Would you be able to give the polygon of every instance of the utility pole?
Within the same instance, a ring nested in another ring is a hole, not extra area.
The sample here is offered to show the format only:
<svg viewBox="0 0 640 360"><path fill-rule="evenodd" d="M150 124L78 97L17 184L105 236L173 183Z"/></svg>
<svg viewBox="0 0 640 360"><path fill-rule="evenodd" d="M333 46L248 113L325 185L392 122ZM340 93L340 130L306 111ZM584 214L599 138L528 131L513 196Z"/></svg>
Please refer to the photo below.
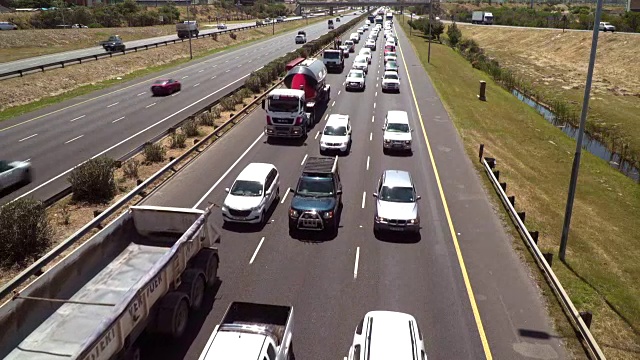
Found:
<svg viewBox="0 0 640 360"><path fill-rule="evenodd" d="M596 11L595 15L591 49L587 76L582 108L578 136L576 144L576 149L572 169L565 215L559 252L560 259L564 262L573 206L575 195L581 156L583 138L588 110L592 80L595 63L599 31L599 24L601 17L602 8L603 4L603 0L597 0Z"/></svg>
<svg viewBox="0 0 640 360"><path fill-rule="evenodd" d="M191 42L192 36L192 32L193 31L189 30L189 45L190 59L193 59L192 48L192 40ZM189 26L191 25L190 20L190 8L189 6L191 1L189 0L187 2L187 23Z"/></svg>
<svg viewBox="0 0 640 360"><path fill-rule="evenodd" d="M410 16L410 27L409 25L410 29L410 37L412 34L412 26L411 26L413 15L413 11Z"/></svg>
<svg viewBox="0 0 640 360"><path fill-rule="evenodd" d="M275 24L276 20L275 19L271 19L272 23L272 35L275 35Z"/></svg>
<svg viewBox="0 0 640 360"><path fill-rule="evenodd" d="M429 0L429 34L428 53L428 63L430 63L431 44L432 32L432 23L433 19L432 12L432 1L434 0Z"/></svg>

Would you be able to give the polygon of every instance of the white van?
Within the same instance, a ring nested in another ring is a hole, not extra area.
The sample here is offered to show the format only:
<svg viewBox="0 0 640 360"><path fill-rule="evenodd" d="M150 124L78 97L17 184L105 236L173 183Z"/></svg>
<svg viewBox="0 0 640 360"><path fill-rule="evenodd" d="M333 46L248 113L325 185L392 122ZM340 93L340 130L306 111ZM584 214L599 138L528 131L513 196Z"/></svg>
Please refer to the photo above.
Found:
<svg viewBox="0 0 640 360"><path fill-rule="evenodd" d="M356 32L351 34L349 39L353 41L355 43L359 43L360 39L360 35Z"/></svg>

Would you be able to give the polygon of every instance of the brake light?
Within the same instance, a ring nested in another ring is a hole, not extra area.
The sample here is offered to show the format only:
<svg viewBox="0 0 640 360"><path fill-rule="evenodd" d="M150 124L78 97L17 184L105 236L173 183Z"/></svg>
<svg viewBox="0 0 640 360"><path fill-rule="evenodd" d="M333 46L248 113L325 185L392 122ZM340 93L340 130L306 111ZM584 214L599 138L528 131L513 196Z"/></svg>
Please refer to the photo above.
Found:
<svg viewBox="0 0 640 360"><path fill-rule="evenodd" d="M267 117L267 123L268 125L272 125L272 121L270 116L268 114Z"/></svg>
<svg viewBox="0 0 640 360"><path fill-rule="evenodd" d="M303 118L300 116L298 117L296 117L295 121L295 125L301 125L302 123Z"/></svg>

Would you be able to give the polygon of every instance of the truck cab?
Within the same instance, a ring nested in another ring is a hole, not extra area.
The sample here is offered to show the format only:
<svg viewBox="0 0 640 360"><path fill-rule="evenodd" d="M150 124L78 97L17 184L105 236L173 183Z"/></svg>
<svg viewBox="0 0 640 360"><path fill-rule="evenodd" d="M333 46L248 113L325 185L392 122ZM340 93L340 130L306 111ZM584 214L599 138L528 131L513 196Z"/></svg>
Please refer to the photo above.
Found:
<svg viewBox="0 0 640 360"><path fill-rule="evenodd" d="M266 96L262 103L262 107L267 111L267 124L265 127L265 133L267 136L288 137L302 137L306 135L307 129L311 127L310 115L305 110L306 99L304 90L294 89L275 89Z"/></svg>
<svg viewBox="0 0 640 360"><path fill-rule="evenodd" d="M339 49L327 49L323 51L323 61L328 71L334 71L341 74L345 67L344 62L344 54L343 50Z"/></svg>
<svg viewBox="0 0 640 360"><path fill-rule="evenodd" d="M342 205L342 187L338 165L338 156L333 157L309 157L304 166L302 173L294 190L289 212L289 231L294 232L298 230L325 231L335 234L338 229L338 215Z"/></svg>

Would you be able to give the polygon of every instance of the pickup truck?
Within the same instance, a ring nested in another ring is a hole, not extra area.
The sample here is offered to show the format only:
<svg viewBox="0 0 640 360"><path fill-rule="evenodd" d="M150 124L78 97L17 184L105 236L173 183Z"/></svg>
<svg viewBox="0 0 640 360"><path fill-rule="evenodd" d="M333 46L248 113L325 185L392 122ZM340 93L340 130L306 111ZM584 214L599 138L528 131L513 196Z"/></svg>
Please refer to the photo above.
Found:
<svg viewBox="0 0 640 360"><path fill-rule="evenodd" d="M335 235L338 229L338 215L342 207L342 187L338 164L338 157L310 157L306 160L303 170L293 194L289 212L289 232L293 233L298 230L327 231Z"/></svg>
<svg viewBox="0 0 640 360"><path fill-rule="evenodd" d="M232 302L228 308L220 324L215 327L198 360L217 360L222 359L245 360L294 360L292 337L293 329L293 306L288 306L241 302Z"/></svg>
<svg viewBox="0 0 640 360"><path fill-rule="evenodd" d="M126 46L122 40L118 35L112 35L106 41L102 42L101 43L101 44L106 51L111 52L120 51L124 51L126 48Z"/></svg>
<svg viewBox="0 0 640 360"><path fill-rule="evenodd" d="M140 356L136 340L143 332L164 334L178 339L186 330L190 313L201 307L206 289L212 289L217 282L218 252L213 246L220 238L219 232L209 220L211 208L204 210L149 206L132 206L113 221L34 280L0 307L0 358L8 360L70 359L91 360L134 359Z"/></svg>

